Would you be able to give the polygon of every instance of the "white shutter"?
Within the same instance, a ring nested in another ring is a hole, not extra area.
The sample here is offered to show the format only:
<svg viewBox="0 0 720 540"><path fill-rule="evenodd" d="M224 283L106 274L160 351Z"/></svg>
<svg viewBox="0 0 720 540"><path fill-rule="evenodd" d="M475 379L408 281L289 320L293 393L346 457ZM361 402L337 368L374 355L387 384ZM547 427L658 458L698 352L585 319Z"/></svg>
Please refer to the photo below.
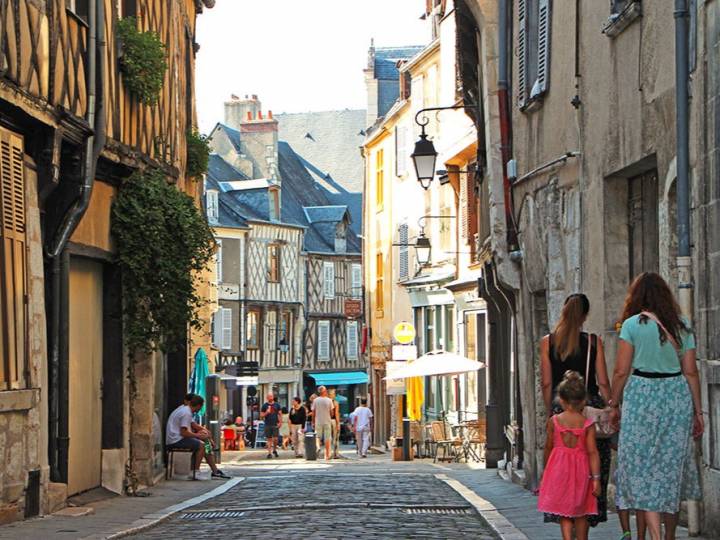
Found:
<svg viewBox="0 0 720 540"><path fill-rule="evenodd" d="M325 320L318 322L318 342L317 355L319 361L330 361L330 321Z"/></svg>
<svg viewBox="0 0 720 540"><path fill-rule="evenodd" d="M346 352L348 360L358 360L358 321L347 321L346 326Z"/></svg>
<svg viewBox="0 0 720 540"><path fill-rule="evenodd" d="M537 64L538 68L537 83L533 85L533 93L532 98L536 97L546 92L549 87L550 67L551 9L550 0L539 0L538 23L538 55Z"/></svg>
<svg viewBox="0 0 720 540"><path fill-rule="evenodd" d="M326 300L330 299L334 299L335 295L335 272L334 263L326 261L323 264L323 295Z"/></svg>
<svg viewBox="0 0 720 540"><path fill-rule="evenodd" d="M216 260L216 276L218 284L223 282L222 261L222 240L216 240L217 245Z"/></svg>
<svg viewBox="0 0 720 540"><path fill-rule="evenodd" d="M518 40L517 53L518 59L517 63L518 67L517 87L518 93L518 104L520 108L524 108L527 103L527 22L527 0L519 0L518 7Z"/></svg>
<svg viewBox="0 0 720 540"><path fill-rule="evenodd" d="M352 286L351 295L354 298L362 298L362 268L361 264L352 264L351 271L351 288Z"/></svg>
<svg viewBox="0 0 720 540"><path fill-rule="evenodd" d="M395 158L396 164L396 175L399 176L406 174L407 170L407 127L404 125L397 125L395 132L395 136L396 154Z"/></svg>
<svg viewBox="0 0 720 540"><path fill-rule="evenodd" d="M407 223L401 223L398 228L398 243L402 244L399 248L399 280L406 280L409 276L409 262L408 239L408 227Z"/></svg>
<svg viewBox="0 0 720 540"><path fill-rule="evenodd" d="M212 323L212 340L214 348L222 348L222 310L218 310L213 314Z"/></svg>
<svg viewBox="0 0 720 540"><path fill-rule="evenodd" d="M232 310L228 308L221 308L222 316L222 349L232 349Z"/></svg>
<svg viewBox="0 0 720 540"><path fill-rule="evenodd" d="M209 222L214 224L218 222L219 215L218 204L218 192L215 190L208 190L206 193L206 207L207 217Z"/></svg>

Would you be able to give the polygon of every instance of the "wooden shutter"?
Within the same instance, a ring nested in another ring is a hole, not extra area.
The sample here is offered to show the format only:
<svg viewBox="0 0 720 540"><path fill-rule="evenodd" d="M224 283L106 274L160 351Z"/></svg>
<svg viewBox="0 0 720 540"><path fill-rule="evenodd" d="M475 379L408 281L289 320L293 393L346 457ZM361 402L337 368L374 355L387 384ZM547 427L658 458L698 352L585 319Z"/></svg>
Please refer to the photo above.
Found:
<svg viewBox="0 0 720 540"><path fill-rule="evenodd" d="M518 106L523 109L527 104L527 70L528 66L527 59L527 36L528 32L527 27L528 18L527 7L527 0L518 0L518 35L517 56L518 74L517 78Z"/></svg>
<svg viewBox="0 0 720 540"><path fill-rule="evenodd" d="M219 218L218 197L218 192L215 190L208 190L206 193L206 210L208 221L213 224L217 223Z"/></svg>
<svg viewBox="0 0 720 540"><path fill-rule="evenodd" d="M232 310L229 308L221 308L222 316L222 349L232 349Z"/></svg>
<svg viewBox="0 0 720 540"><path fill-rule="evenodd" d="M402 245L399 246L399 280L406 280L409 276L409 262L408 239L408 227L407 223L401 223L398 228L398 243Z"/></svg>
<svg viewBox="0 0 720 540"><path fill-rule="evenodd" d="M352 289L351 293L352 297L357 298L362 298L362 266L359 264L352 264L351 271L351 284Z"/></svg>
<svg viewBox="0 0 720 540"><path fill-rule="evenodd" d="M0 195L1 227L0 264L2 264L2 281L0 285L0 329L2 336L0 343L0 390L10 388L20 388L23 384L26 355L26 291L27 287L26 272L26 225L23 150L23 139L14 133L0 129Z"/></svg>
<svg viewBox="0 0 720 540"><path fill-rule="evenodd" d="M213 314L212 321L212 343L214 347L219 349L222 348L222 310L219 310Z"/></svg>
<svg viewBox="0 0 720 540"><path fill-rule="evenodd" d="M407 130L406 126L402 125L396 127L395 133L396 167L396 176L403 176L407 171L407 149L406 134Z"/></svg>
<svg viewBox="0 0 720 540"><path fill-rule="evenodd" d="M217 282L218 284L223 282L222 261L222 240L219 239L215 242L217 243L216 262L216 270Z"/></svg>
<svg viewBox="0 0 720 540"><path fill-rule="evenodd" d="M327 361L330 359L330 321L325 320L318 322L318 360Z"/></svg>
<svg viewBox="0 0 720 540"><path fill-rule="evenodd" d="M357 321L347 321L346 326L346 354L348 360L358 360L358 325Z"/></svg>
<svg viewBox="0 0 720 540"><path fill-rule="evenodd" d="M335 295L335 278L334 263L326 261L323 264L323 295L326 300L330 299L334 299Z"/></svg>
<svg viewBox="0 0 720 540"><path fill-rule="evenodd" d="M538 95L545 93L549 89L550 66L551 0L539 0L538 23L538 57L537 64L538 68L537 83Z"/></svg>

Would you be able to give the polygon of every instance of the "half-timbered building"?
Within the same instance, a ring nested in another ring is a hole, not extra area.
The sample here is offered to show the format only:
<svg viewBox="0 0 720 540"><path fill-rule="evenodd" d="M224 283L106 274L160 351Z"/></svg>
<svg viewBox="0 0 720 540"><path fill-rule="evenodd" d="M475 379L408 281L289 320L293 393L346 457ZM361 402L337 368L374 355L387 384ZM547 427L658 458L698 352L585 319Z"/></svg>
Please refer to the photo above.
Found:
<svg viewBox="0 0 720 540"><path fill-rule="evenodd" d="M64 504L67 496L101 486L118 493L154 482L162 468L162 426L167 408L178 399L164 393L165 381L182 380L187 372L187 351L139 356L130 362L123 350L121 312L123 299L115 247L110 231L110 209L124 178L148 166L161 171L180 189L197 198L197 184L186 178L186 134L194 125L195 16L215 0L25 0L0 2L0 220L2 227L0 306L0 455L5 466L0 469L0 523L46 513ZM154 31L165 46L167 67L157 103L146 106L128 91L120 69L121 55L117 32L119 18L134 17L138 31Z"/></svg>

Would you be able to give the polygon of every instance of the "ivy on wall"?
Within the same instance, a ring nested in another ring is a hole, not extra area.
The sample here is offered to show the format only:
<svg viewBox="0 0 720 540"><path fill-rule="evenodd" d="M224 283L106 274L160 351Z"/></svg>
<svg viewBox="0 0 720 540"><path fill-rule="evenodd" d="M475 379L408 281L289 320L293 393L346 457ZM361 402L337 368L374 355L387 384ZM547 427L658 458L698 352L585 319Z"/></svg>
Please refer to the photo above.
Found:
<svg viewBox="0 0 720 540"><path fill-rule="evenodd" d="M165 72L167 67L165 46L156 32L150 31L143 32L138 30L136 18L128 17L119 20L117 24L117 34L120 41L121 54L120 61L120 67L123 74L123 81L129 92L142 103L152 105L156 103L163 85Z"/></svg>
<svg viewBox="0 0 720 540"><path fill-rule="evenodd" d="M134 174L122 185L112 211L112 232L116 240L120 267L122 273L124 338L130 354L171 349L185 341L188 325L198 330L201 325L197 311L206 301L197 292L201 271L207 267L215 248L212 233L201 213L195 205L193 199L169 183L159 170Z"/></svg>
<svg viewBox="0 0 720 540"><path fill-rule="evenodd" d="M186 140L187 150L187 176L196 178L207 172L210 152L210 147L207 138L196 131L190 130L187 134Z"/></svg>

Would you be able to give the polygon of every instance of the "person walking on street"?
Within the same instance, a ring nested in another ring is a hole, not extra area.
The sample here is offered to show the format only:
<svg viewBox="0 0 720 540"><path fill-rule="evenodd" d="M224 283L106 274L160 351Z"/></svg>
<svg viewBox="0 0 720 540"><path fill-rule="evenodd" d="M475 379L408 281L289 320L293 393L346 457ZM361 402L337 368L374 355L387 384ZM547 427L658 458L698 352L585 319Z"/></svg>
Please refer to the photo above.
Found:
<svg viewBox="0 0 720 540"><path fill-rule="evenodd" d="M585 382L588 395L587 405L602 409L610 396L610 387L604 353L603 341L601 337L581 331L590 311L590 302L585 294L575 293L566 298L559 320L552 333L543 337L540 343L542 392L548 418L563 411L556 399L558 386L563 381L565 372L571 370L581 374ZM587 521L592 528L602 522L607 521L607 488L609 480L612 451L610 439L597 438L596 444L600 457L601 490L598 498L597 513L588 516ZM561 515L546 514L544 522L560 522Z"/></svg>
<svg viewBox="0 0 720 540"><path fill-rule="evenodd" d="M302 457L304 449L304 438L303 436L307 419L307 412L300 397L294 397L292 405L289 414L290 436L295 455L295 457Z"/></svg>
<svg viewBox="0 0 720 540"><path fill-rule="evenodd" d="M176 408L169 416L166 428L166 449L188 449L194 452L195 462L190 465L193 470L198 471L204 458L211 469L211 479L227 479L231 478L217 467L212 452L206 453L206 444L212 440L208 430L193 421L193 417L203 406L204 400L201 396L193 394L187 394L182 405ZM191 470L190 478L194 477Z"/></svg>
<svg viewBox="0 0 720 540"><path fill-rule="evenodd" d="M353 420L353 429L355 433L356 440L361 458L367 458L367 453L370 446L370 440L373 427L373 413L367 406L367 398L362 398L360 406L355 409L352 414Z"/></svg>
<svg viewBox="0 0 720 540"><path fill-rule="evenodd" d="M281 411L279 432L280 442L283 450L287 450L290 443L290 427L288 415L288 410L286 407L282 407Z"/></svg>
<svg viewBox="0 0 720 540"><path fill-rule="evenodd" d="M612 386L612 419L617 422L622 419L616 471L616 505L619 510L633 509L644 515L646 528L652 540L661 540L661 519L673 526L682 499L700 500L699 472L692 457L692 437L699 438L704 430L700 385L696 362L695 339L688 320L682 317L681 311L667 283L657 273L645 272L635 278L628 291L624 306ZM621 412L618 404L623 397Z"/></svg>
<svg viewBox="0 0 720 540"><path fill-rule="evenodd" d="M328 462L331 457L331 444L333 435L332 430L332 411L334 407L333 402L328 396L328 392L326 386L321 386L317 389L320 396L315 399L312 404L313 422L313 427L321 443L325 448L325 458Z"/></svg>
<svg viewBox="0 0 720 540"><path fill-rule="evenodd" d="M336 399L336 389L331 389L328 393L328 397L333 401L333 408L331 413L332 423L332 453L333 459L339 458L340 417L340 410L338 401Z"/></svg>
<svg viewBox="0 0 720 540"><path fill-rule="evenodd" d="M264 431L266 439L266 445L268 452L267 459L271 459L273 456L278 457L277 446L277 442L279 434L279 429L282 423L279 403L275 403L274 394L270 391L266 397L266 401L261 408L260 417L264 422Z"/></svg>
<svg viewBox="0 0 720 540"><path fill-rule="evenodd" d="M589 527L587 516L597 514L598 501L594 498L599 496L601 491L599 454L596 445L596 430L593 421L585 418L582 412L588 395L583 379L577 372L568 370L557 390L559 399L563 412L554 415L547 421L547 436L544 455L545 467L539 492L538 509L543 512L560 516L561 531L563 540L572 540L574 527L577 540L587 540Z"/></svg>

